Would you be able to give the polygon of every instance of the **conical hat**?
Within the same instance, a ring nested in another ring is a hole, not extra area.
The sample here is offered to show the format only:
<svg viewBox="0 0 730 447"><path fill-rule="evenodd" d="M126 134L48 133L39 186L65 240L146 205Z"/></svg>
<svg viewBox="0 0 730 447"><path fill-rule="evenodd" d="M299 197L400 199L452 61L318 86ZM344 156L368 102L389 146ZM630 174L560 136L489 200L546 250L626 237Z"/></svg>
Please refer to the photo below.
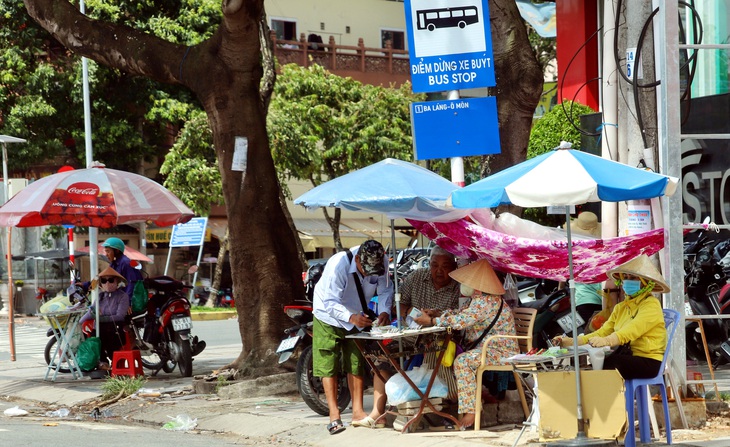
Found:
<svg viewBox="0 0 730 447"><path fill-rule="evenodd" d="M624 273L639 276L653 281L655 285L651 292L668 293L670 289L660 272L651 261L647 255L643 254L607 272L607 276L616 280L621 280L619 274Z"/></svg>
<svg viewBox="0 0 730 447"><path fill-rule="evenodd" d="M120 281L126 281L126 278L117 272L112 268L111 267L107 267L106 269L102 271L99 275L99 277L108 277L113 276L119 278Z"/></svg>
<svg viewBox="0 0 730 447"><path fill-rule="evenodd" d="M453 279L460 283L487 294L496 295L503 295L505 292L501 282L489 263L486 259L482 259L448 273Z"/></svg>

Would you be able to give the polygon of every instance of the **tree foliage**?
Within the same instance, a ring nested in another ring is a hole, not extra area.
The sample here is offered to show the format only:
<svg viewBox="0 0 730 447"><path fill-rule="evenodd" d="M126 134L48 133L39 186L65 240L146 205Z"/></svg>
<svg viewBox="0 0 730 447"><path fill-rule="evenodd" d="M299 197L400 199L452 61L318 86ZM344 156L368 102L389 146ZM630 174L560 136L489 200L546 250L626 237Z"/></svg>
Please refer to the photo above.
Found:
<svg viewBox="0 0 730 447"><path fill-rule="evenodd" d="M0 14L3 18L3 25L0 29L0 47L4 49L0 56L0 133L25 138L27 143L13 147L13 154L8 161L10 170L24 170L39 164L74 164L85 167L85 145L81 58L66 49L51 35L29 17L21 0L7 0L0 3ZM155 111L166 106L166 100L174 96L182 104L198 102L186 91L174 86L164 86L147 78L133 77L121 71L88 61L91 108L93 158L117 169L136 171L141 161L164 155L159 148L168 136L169 124L178 125L179 121L166 120L170 114ZM187 44L194 44L210 36L215 24L220 22L221 11L217 1L162 1L114 2L91 0L86 2L88 16L143 29L149 33Z"/></svg>
<svg viewBox="0 0 730 447"><path fill-rule="evenodd" d="M206 115L203 111L195 110L186 122L160 169L160 173L166 176L164 185L176 195L197 214L205 216L209 214L211 205L223 203L221 177L217 166L212 134Z"/></svg>
<svg viewBox="0 0 730 447"><path fill-rule="evenodd" d="M406 83L399 88L387 88L363 84L350 78L344 78L330 73L316 63L307 68L291 64L282 67L269 109L268 124L272 153L280 174L285 178L309 179L316 186L322 182L342 175L389 157L407 160L412 159L412 143L410 119L410 103L422 97L410 93L410 84Z"/></svg>
<svg viewBox="0 0 730 447"><path fill-rule="evenodd" d="M350 78L345 78L329 73L321 66L314 64L307 68L291 64L283 67L276 83L268 114L268 130L272 153L282 184L289 178L307 179L315 186L327 180L332 179L388 158L412 160L412 143L410 113L410 102L424 99L422 95L413 95L409 82L398 88L387 88L363 84ZM331 218L325 209L325 215L333 230L336 246L341 248L339 237L339 211Z"/></svg>
<svg viewBox="0 0 730 447"><path fill-rule="evenodd" d="M581 131L579 130L580 120L580 115L595 113L593 109L577 102L566 101L555 107L539 119L535 123L531 131L527 158L529 159L547 152L553 149L559 145L561 141L566 141L572 143L572 148L580 148L580 143Z"/></svg>

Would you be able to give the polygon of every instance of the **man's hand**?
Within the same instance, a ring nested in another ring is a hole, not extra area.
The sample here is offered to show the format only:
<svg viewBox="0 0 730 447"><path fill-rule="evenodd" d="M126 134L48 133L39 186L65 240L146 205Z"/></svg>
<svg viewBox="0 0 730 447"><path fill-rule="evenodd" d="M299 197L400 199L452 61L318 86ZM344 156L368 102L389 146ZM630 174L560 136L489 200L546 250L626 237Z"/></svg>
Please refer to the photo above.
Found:
<svg viewBox="0 0 730 447"><path fill-rule="evenodd" d="M378 317L378 325L381 326L389 326L391 323L390 315L386 312L382 312Z"/></svg>
<svg viewBox="0 0 730 447"><path fill-rule="evenodd" d="M363 314L353 314L348 321L358 327L367 327L372 326L372 320L365 315Z"/></svg>

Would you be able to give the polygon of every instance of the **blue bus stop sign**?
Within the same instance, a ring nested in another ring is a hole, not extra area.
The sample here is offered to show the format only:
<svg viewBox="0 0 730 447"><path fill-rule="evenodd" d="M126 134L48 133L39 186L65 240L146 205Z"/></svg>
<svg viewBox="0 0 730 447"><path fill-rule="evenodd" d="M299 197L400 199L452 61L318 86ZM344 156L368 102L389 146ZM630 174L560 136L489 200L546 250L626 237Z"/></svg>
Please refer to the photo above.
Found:
<svg viewBox="0 0 730 447"><path fill-rule="evenodd" d="M439 101L417 102L411 105L412 124L414 139L415 158L418 160L492 154L500 153L500 144L498 124L496 98L492 97Z"/></svg>
<svg viewBox="0 0 730 447"><path fill-rule="evenodd" d="M408 38L412 87L414 92L432 92L496 86L495 78L488 6L488 0L405 0L405 13Z"/></svg>

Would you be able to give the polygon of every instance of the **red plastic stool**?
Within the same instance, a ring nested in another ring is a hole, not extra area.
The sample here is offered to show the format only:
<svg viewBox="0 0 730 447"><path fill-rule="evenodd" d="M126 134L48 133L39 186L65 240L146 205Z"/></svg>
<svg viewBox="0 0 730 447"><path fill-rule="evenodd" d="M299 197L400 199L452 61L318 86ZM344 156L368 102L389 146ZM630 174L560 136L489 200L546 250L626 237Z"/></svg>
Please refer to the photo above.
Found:
<svg viewBox="0 0 730 447"><path fill-rule="evenodd" d="M124 376L135 377L144 375L141 360L141 355L139 350L124 350L120 351L115 351L113 354L112 376Z"/></svg>

